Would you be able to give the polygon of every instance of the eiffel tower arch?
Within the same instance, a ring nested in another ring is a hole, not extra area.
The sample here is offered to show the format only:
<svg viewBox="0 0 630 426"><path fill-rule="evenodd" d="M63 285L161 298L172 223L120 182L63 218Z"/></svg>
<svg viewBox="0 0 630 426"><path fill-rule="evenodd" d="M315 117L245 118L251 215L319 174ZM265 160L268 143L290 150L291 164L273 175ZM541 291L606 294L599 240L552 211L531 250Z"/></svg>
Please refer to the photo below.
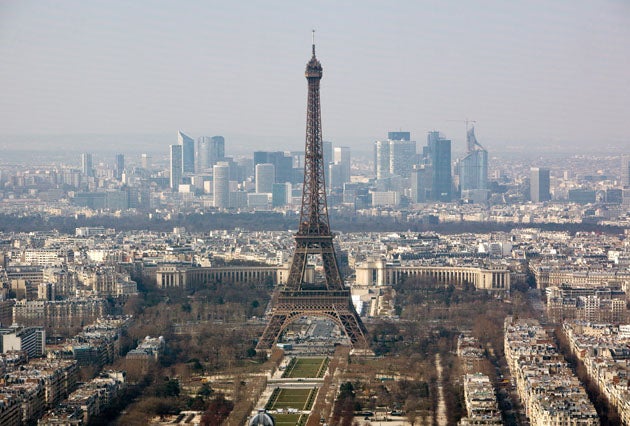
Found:
<svg viewBox="0 0 630 426"><path fill-rule="evenodd" d="M278 288L272 299L270 318L256 349L267 350L271 348L288 325L300 318L306 316L324 317L336 323L349 339L354 349L366 351L369 347L366 338L367 331L353 305L350 292L344 285L341 277L333 243L334 236L330 229L327 206L323 158L320 99L319 90L323 69L315 54L315 45L313 40L311 60L307 63L305 74L308 84L307 114L303 188L299 228L295 236L296 244L287 281L284 285ZM323 269L323 279L312 282L306 282L306 273L309 256L320 256Z"/></svg>

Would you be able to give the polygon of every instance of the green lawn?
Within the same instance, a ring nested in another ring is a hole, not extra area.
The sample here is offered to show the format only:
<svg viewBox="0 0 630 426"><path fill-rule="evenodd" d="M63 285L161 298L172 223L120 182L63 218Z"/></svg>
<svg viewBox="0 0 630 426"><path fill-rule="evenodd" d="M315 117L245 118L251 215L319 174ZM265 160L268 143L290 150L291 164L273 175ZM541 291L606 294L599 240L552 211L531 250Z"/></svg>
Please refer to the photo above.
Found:
<svg viewBox="0 0 630 426"><path fill-rule="evenodd" d="M276 395L274 400L271 405L270 409L279 409L294 408L300 410L308 409L307 405L313 392L317 393L317 390L312 388L306 389L286 389L282 388Z"/></svg>
<svg viewBox="0 0 630 426"><path fill-rule="evenodd" d="M328 358L296 358L295 362L291 362L282 377L293 378L320 378L324 375L328 362Z"/></svg>

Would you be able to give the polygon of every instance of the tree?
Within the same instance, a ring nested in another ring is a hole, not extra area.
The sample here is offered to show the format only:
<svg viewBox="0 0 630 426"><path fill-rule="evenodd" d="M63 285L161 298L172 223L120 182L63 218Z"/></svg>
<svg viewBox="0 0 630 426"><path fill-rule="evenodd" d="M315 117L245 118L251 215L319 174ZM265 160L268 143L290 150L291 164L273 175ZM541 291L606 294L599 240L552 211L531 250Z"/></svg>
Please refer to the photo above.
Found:
<svg viewBox="0 0 630 426"><path fill-rule="evenodd" d="M223 394L218 394L210 403L207 409L202 416L200 425L205 426L214 426L219 425L227 418L234 407L234 403L232 401L226 400Z"/></svg>

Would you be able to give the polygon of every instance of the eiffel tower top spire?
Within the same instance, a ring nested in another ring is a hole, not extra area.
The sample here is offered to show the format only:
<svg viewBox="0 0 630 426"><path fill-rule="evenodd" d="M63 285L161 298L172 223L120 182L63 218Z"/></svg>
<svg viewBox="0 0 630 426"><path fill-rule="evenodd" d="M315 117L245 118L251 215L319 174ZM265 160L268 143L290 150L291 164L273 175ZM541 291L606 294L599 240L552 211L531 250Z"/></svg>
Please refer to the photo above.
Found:
<svg viewBox="0 0 630 426"><path fill-rule="evenodd" d="M322 79L323 69L320 62L316 57L315 44L315 31L313 30L312 56L309 62L307 63L306 68L305 75L309 82L313 79Z"/></svg>
<svg viewBox="0 0 630 426"><path fill-rule="evenodd" d="M312 48L313 54L306 66L305 76L308 82L307 119L305 149L304 178L300 222L298 236L331 236L330 230L326 199L323 157L321 121L320 90L320 81L323 75L323 69L315 54L314 31Z"/></svg>

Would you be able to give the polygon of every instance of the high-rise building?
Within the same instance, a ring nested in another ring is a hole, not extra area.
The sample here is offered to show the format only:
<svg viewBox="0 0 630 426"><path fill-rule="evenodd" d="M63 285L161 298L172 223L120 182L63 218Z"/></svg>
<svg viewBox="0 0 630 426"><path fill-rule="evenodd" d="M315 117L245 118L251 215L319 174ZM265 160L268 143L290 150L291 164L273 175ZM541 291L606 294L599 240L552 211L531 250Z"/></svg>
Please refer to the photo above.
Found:
<svg viewBox="0 0 630 426"><path fill-rule="evenodd" d="M195 172L195 145L194 140L180 131L178 133L178 144L182 146L182 172L185 174L190 174Z"/></svg>
<svg viewBox="0 0 630 426"><path fill-rule="evenodd" d="M330 163L326 175L329 192L331 192L336 189L342 188L345 182L344 180L345 174L343 169L343 165L339 163Z"/></svg>
<svg viewBox="0 0 630 426"><path fill-rule="evenodd" d="M225 141L223 136L216 136L210 137L204 136L197 139L197 164L200 171L211 169L216 163L225 159Z"/></svg>
<svg viewBox="0 0 630 426"><path fill-rule="evenodd" d="M274 183L272 187L272 207L281 207L287 205L290 201L292 186L290 183Z"/></svg>
<svg viewBox="0 0 630 426"><path fill-rule="evenodd" d="M386 178L390 176L390 140L383 140L381 141L376 141L374 144L374 159L375 169L374 171L377 179L382 179Z"/></svg>
<svg viewBox="0 0 630 426"><path fill-rule="evenodd" d="M30 357L41 357L46 353L45 348L46 335L44 327L35 326L37 327L13 327L6 329L0 329L0 348L2 353L6 353L10 351L23 351Z"/></svg>
<svg viewBox="0 0 630 426"><path fill-rule="evenodd" d="M256 193L272 193L273 184L275 183L275 168L273 164L265 163L260 163L255 166L255 175Z"/></svg>
<svg viewBox="0 0 630 426"><path fill-rule="evenodd" d="M333 163L342 165L342 177L343 183L350 182L351 172L351 151L349 147L345 147L334 147L333 156Z"/></svg>
<svg viewBox="0 0 630 426"><path fill-rule="evenodd" d="M415 167L412 171L410 177L411 191L410 196L412 203L422 203L427 201L430 197L431 190L432 186L431 182L432 172L429 166L421 165Z"/></svg>
<svg viewBox="0 0 630 426"><path fill-rule="evenodd" d="M442 137L438 131L432 131L428 133L427 142L427 147L423 150L425 157L425 162L431 166L432 174L432 182L431 199L438 201L450 201L452 196L451 152L451 141Z"/></svg>
<svg viewBox="0 0 630 426"><path fill-rule="evenodd" d="M211 167L209 158L210 152L210 138L206 136L202 136L197 139L196 164L196 169L199 171L204 171Z"/></svg>
<svg viewBox="0 0 630 426"><path fill-rule="evenodd" d="M551 199L550 190L550 171L546 168L532 167L530 170L530 193L531 201L536 203L541 202L548 201Z"/></svg>
<svg viewBox="0 0 630 426"><path fill-rule="evenodd" d="M240 175L238 180L241 181L246 179L254 175L255 171L252 158L240 158L236 160L237 167L239 170L239 175ZM242 179L239 178L242 177Z"/></svg>
<svg viewBox="0 0 630 426"><path fill-rule="evenodd" d="M328 166L333 160L333 155L332 142L328 141L322 141L322 154L324 158L324 180L328 183ZM304 172L300 173L300 177L304 176Z"/></svg>
<svg viewBox="0 0 630 426"><path fill-rule="evenodd" d="M220 162L213 166L213 185L214 207L221 208L226 208L230 207L229 203L230 199L230 165L226 162Z"/></svg>
<svg viewBox="0 0 630 426"><path fill-rule="evenodd" d="M332 142L328 141L324 141L323 140L322 145L323 164L325 172L327 172L328 166L332 161L333 163L333 146Z"/></svg>
<svg viewBox="0 0 630 426"><path fill-rule="evenodd" d="M467 154L460 162L459 168L460 186L462 198L470 198L468 194L472 191L488 191L488 152L477 140L474 133L474 126L467 133Z"/></svg>
<svg viewBox="0 0 630 426"><path fill-rule="evenodd" d="M115 158L115 163L116 161L115 168L115 176L117 179L121 179L125 166L125 162L124 155L122 154L117 154Z"/></svg>
<svg viewBox="0 0 630 426"><path fill-rule="evenodd" d="M151 157L149 154L145 153L144 152L141 156L141 167L146 170L149 170L152 166L151 161Z"/></svg>
<svg viewBox="0 0 630 426"><path fill-rule="evenodd" d="M388 132L388 139L376 141L374 145L374 154L375 174L378 179L384 179L393 176L399 176L405 178L410 177L411 171L416 161L416 142L410 140L410 132L405 132L399 131L397 132Z"/></svg>
<svg viewBox="0 0 630 426"><path fill-rule="evenodd" d="M88 153L83 153L81 156L81 163L82 173L86 176L94 176L93 164L92 159L92 154Z"/></svg>
<svg viewBox="0 0 630 426"><path fill-rule="evenodd" d="M225 156L225 137L218 135L216 136L212 136L210 140L210 156L209 156L211 167L218 162L224 160Z"/></svg>
<svg viewBox="0 0 630 426"><path fill-rule="evenodd" d="M293 157L289 155L285 155L285 153L281 151L272 152L264 151L254 151L254 166L264 163L273 164L275 168L275 183L293 182Z"/></svg>
<svg viewBox="0 0 630 426"><path fill-rule="evenodd" d="M390 150L389 157L390 175L397 175L405 178L409 177L416 159L416 142L408 140L389 140L389 146Z"/></svg>
<svg viewBox="0 0 630 426"><path fill-rule="evenodd" d="M178 191L179 185L182 181L183 172L182 155L182 145L177 144L175 145L170 145L170 186L173 191Z"/></svg>
<svg viewBox="0 0 630 426"><path fill-rule="evenodd" d="M402 131L394 131L392 132L388 132L388 138L389 140L410 141L410 132Z"/></svg>
<svg viewBox="0 0 630 426"><path fill-rule="evenodd" d="M623 155L621 159L622 170L621 173L621 179L622 187L630 187L630 155Z"/></svg>

